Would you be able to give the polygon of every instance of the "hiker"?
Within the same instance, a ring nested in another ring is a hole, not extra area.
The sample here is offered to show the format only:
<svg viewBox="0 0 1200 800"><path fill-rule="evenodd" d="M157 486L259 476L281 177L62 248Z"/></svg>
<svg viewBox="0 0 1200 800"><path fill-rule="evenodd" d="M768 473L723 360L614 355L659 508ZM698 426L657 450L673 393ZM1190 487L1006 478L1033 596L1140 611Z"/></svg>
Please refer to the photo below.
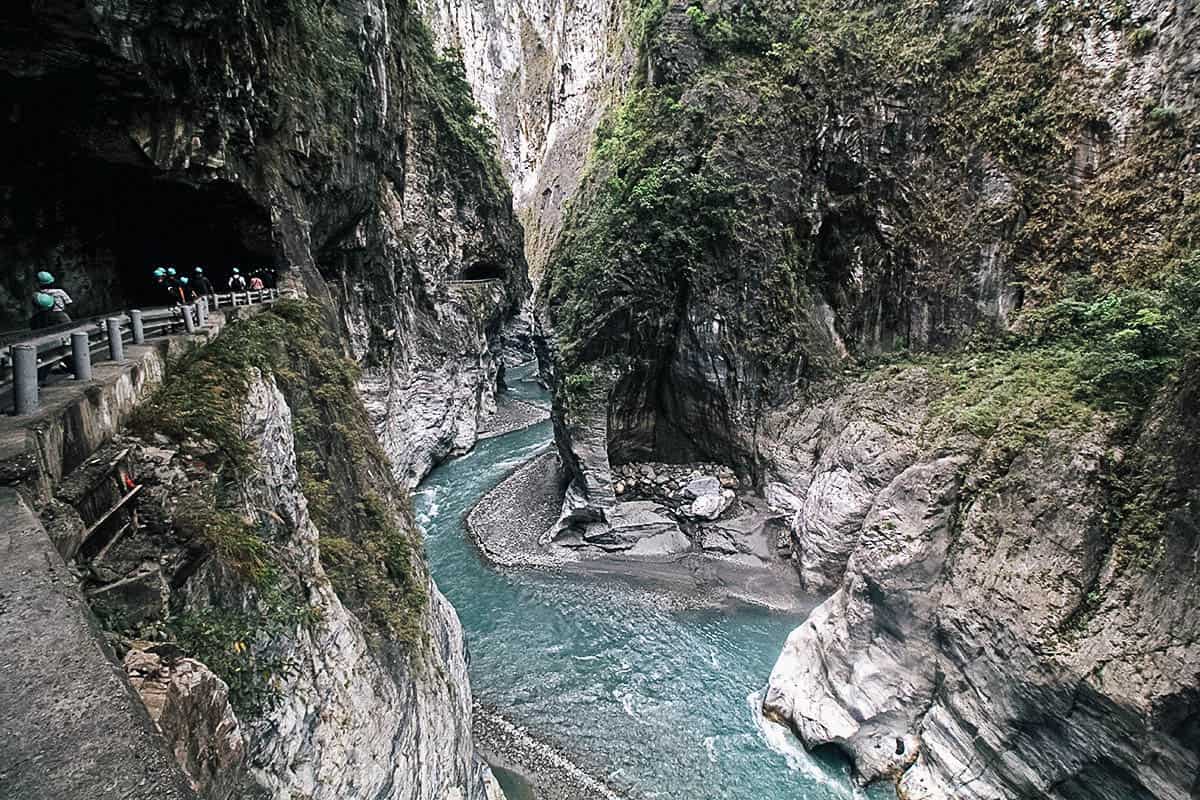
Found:
<svg viewBox="0 0 1200 800"><path fill-rule="evenodd" d="M245 278L240 273L239 268L234 267L230 278L228 284L230 291L237 292L245 292L247 288L247 284Z"/></svg>
<svg viewBox="0 0 1200 800"><path fill-rule="evenodd" d="M212 286L204 272L203 267L196 267L194 271L194 276L192 280L192 286L197 293L202 296L211 296L215 294Z"/></svg>
<svg viewBox="0 0 1200 800"><path fill-rule="evenodd" d="M198 296L194 289L191 285L188 277L184 276L179 278L178 293L179 300L182 305L190 305L196 300Z"/></svg>
<svg viewBox="0 0 1200 800"><path fill-rule="evenodd" d="M165 301L172 304L179 301L178 286L177 282L169 273L167 269L160 267L155 269L153 274L156 281L156 285Z"/></svg>
<svg viewBox="0 0 1200 800"><path fill-rule="evenodd" d="M260 291L264 289L264 284L262 279L257 272L252 275L249 284L249 288L254 291Z"/></svg>
<svg viewBox="0 0 1200 800"><path fill-rule="evenodd" d="M166 271L163 267L158 267L153 270L152 275L154 279L155 286L161 296L168 294L168 285L166 279Z"/></svg>
<svg viewBox="0 0 1200 800"><path fill-rule="evenodd" d="M50 273L43 271L36 274L39 285L38 293L52 297L53 305L49 312L53 320L50 324L54 325L72 322L66 311L66 307L72 304L73 300L67 292L56 285L54 277Z"/></svg>
<svg viewBox="0 0 1200 800"><path fill-rule="evenodd" d="M54 305L54 298L49 295L42 292L36 292L33 296L33 314L30 320L29 326L31 330L37 330L47 328L54 324L50 320L49 315Z"/></svg>

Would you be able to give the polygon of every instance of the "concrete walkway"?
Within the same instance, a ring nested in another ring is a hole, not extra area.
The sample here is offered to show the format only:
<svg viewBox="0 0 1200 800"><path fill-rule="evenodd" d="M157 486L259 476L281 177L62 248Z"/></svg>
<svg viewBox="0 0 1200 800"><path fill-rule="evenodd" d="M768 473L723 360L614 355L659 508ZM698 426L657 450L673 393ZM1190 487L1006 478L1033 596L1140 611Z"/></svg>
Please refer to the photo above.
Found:
<svg viewBox="0 0 1200 800"><path fill-rule="evenodd" d="M76 579L53 546L44 528L16 491L0 487L0 623L0 798L11 800L190 800L195 796L183 780L174 759L103 642L102 634L96 629Z"/></svg>

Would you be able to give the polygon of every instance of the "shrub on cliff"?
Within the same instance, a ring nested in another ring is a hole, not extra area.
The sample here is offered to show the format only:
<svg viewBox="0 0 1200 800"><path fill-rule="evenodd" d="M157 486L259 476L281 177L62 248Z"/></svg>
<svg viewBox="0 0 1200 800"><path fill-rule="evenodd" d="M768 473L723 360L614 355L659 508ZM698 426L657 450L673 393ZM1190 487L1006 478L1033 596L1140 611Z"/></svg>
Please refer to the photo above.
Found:
<svg viewBox="0 0 1200 800"><path fill-rule="evenodd" d="M209 455L206 467L216 475L210 494L183 505L174 522L180 534L206 546L213 557L239 575L259 600L252 606L182 612L172 623L182 648L204 661L231 684L243 707L260 708L270 694L261 677L272 669L249 669L273 652L265 643L298 624L312 624L285 544L265 534L274 510L243 507L237 486L255 481L257 455L241 433L245 398L259 371L274 378L291 409L298 471L312 518L319 531L323 565L342 602L379 634L379 642L414 646L421 642L421 618L428 600L428 580L420 539L405 492L395 482L356 392L357 368L344 355L315 302L286 300L231 325L213 341L172 365L163 387L137 412L132 428L143 435L160 434Z"/></svg>

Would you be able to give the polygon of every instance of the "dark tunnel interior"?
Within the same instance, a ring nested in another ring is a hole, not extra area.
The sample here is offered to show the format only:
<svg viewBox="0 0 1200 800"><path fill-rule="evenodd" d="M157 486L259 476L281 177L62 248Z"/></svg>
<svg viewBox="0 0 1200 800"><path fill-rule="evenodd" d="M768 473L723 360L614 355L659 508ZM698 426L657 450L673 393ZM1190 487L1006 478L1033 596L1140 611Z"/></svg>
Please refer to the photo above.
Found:
<svg viewBox="0 0 1200 800"><path fill-rule="evenodd" d="M169 180L136 147L127 132L96 128L88 119L77 124L53 124L55 103L45 103L26 92L14 92L0 109L0 332L28 326L37 271L50 271L76 301L70 312L77 319L123 308L166 304L150 273L156 266L173 266L182 275L192 275L196 266L203 267L215 289L226 287L229 270L275 267L268 215L236 183ZM13 85L0 76L0 89Z"/></svg>
<svg viewBox="0 0 1200 800"><path fill-rule="evenodd" d="M506 276L504 269L499 265L493 262L483 261L479 261L462 270L461 280L504 280Z"/></svg>

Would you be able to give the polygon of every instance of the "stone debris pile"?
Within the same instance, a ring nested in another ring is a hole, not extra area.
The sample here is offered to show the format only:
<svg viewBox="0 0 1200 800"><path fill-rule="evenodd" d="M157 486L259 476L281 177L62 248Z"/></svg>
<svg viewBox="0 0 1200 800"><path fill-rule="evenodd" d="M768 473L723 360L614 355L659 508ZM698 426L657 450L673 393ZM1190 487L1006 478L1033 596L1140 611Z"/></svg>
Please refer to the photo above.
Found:
<svg viewBox="0 0 1200 800"><path fill-rule="evenodd" d="M613 467L614 493L621 502L644 500L659 502L674 515L684 519L710 521L719 518L734 505L741 482L730 467L715 463L668 464L662 463L629 463Z"/></svg>

